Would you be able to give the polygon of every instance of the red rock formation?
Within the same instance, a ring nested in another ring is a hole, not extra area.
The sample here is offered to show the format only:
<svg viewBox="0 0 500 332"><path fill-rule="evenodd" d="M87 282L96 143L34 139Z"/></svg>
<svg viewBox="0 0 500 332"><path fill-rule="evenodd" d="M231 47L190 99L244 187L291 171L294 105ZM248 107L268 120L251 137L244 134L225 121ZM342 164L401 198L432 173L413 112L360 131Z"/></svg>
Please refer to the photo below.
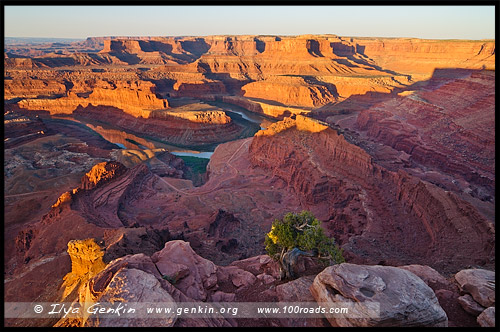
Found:
<svg viewBox="0 0 500 332"><path fill-rule="evenodd" d="M54 132L48 129L42 120L37 116L25 116L15 112L6 111L4 115L4 147L8 149L23 144L41 137L52 135Z"/></svg>
<svg viewBox="0 0 500 332"><path fill-rule="evenodd" d="M213 113L196 112L180 114L154 111L149 112L150 118L137 117L126 114L115 108L111 107L98 106L98 107L89 106L85 108L79 107L75 110L74 114L91 120L97 118L104 122L112 124L127 131L146 134L177 145L194 147L195 146L205 146L238 138L244 128L232 121L227 122L227 114L219 112ZM181 115L189 119L185 119L177 115ZM212 119L215 123L211 123Z"/></svg>
<svg viewBox="0 0 500 332"><path fill-rule="evenodd" d="M342 42L333 44L334 52L342 56L349 56L364 55L383 68L403 73L430 74L437 68L466 68L479 69L483 68L494 69L495 55L495 41L488 40L472 41L448 40L394 39L373 38L369 39L357 38L341 38Z"/></svg>
<svg viewBox="0 0 500 332"><path fill-rule="evenodd" d="M197 38L192 38L188 37L180 40L172 37L153 37L125 38L121 37L102 41L104 45L103 49L98 53L101 55L110 55L128 63L155 64L174 64L190 62L197 58L197 54L207 50L203 47L204 41Z"/></svg>
<svg viewBox="0 0 500 332"><path fill-rule="evenodd" d="M455 274L454 278L458 283L462 292L469 293L475 301L476 301L485 308L495 305L495 272L493 271L482 269L464 269Z"/></svg>
<svg viewBox="0 0 500 332"><path fill-rule="evenodd" d="M132 85L128 87L104 88L96 87L88 97L80 97L71 91L64 97L56 99L26 99L19 102L18 104L20 108L32 110L45 110L50 112L50 114L57 114L61 113L70 114L79 106L87 107L90 104L96 105L111 106L121 109L126 113L134 116L147 118L153 109L168 109L168 100L157 98L151 91L152 85L145 84L145 82L140 82L140 84Z"/></svg>
<svg viewBox="0 0 500 332"><path fill-rule="evenodd" d="M446 313L448 318L448 326L451 327L463 326L472 327L476 327L477 323L474 317L470 315L464 310L460 304L460 294L459 287L453 282L446 278L435 270L428 266L412 264L413 265L399 266L398 268L412 272L424 281L435 293L440 305Z"/></svg>
<svg viewBox="0 0 500 332"><path fill-rule="evenodd" d="M271 104L265 102L261 100L256 100L248 99L243 97L235 96L222 96L222 101L226 103L233 104L244 108L252 112L259 113L275 118L281 119L292 114L299 114L308 113L309 111L303 108L294 107Z"/></svg>
<svg viewBox="0 0 500 332"><path fill-rule="evenodd" d="M32 59L30 58L4 58L4 63L5 67L11 68L22 69L31 69L37 65L34 65Z"/></svg>
<svg viewBox="0 0 500 332"><path fill-rule="evenodd" d="M223 82L212 80L207 79L197 80L189 80L185 82L180 78L173 84L173 91L169 94L173 97L175 96L192 97L205 98L209 97L213 95L225 94L226 90L225 86Z"/></svg>
<svg viewBox="0 0 500 332"><path fill-rule="evenodd" d="M165 92L177 97L188 96L208 99L214 95L243 94L247 97L260 99L272 105L276 102L286 106L316 107L338 102L351 96L373 91L387 93L409 84L408 79L418 80L429 76L438 67L483 68L494 68L494 43L490 41L445 41L406 39L350 39L329 35L306 35L291 37L263 36L221 36L176 38L172 37L134 37L104 38L95 42L103 43L104 47L99 54L89 53L47 54L33 60L35 67L51 67L80 65L95 66L114 64L121 66L143 64L148 67L159 64L168 65L143 72L138 75L160 81L170 80ZM21 58L6 58L5 62L17 60ZM201 75L189 78L188 73ZM269 110L269 114L278 112Z"/></svg>
<svg viewBox="0 0 500 332"><path fill-rule="evenodd" d="M439 76L428 83L425 90L417 90L377 105L360 113L356 119L357 128L365 132L373 140L409 154L414 161L425 166L436 168L445 173L461 177L471 184L482 187L487 193L475 193L482 199L490 200L494 195L494 157L495 153L494 116L495 97L494 88L494 72L482 71L470 73L463 77L440 82ZM461 190L473 190L464 186Z"/></svg>
<svg viewBox="0 0 500 332"><path fill-rule="evenodd" d="M103 270L106 266L103 260L104 253L101 247L96 243L94 239L90 238L91 239L79 240L74 240L69 242L67 251L71 259L71 271L63 278L64 282L62 286L65 288L61 301L64 301L75 289L77 295L79 291L77 287L82 286L92 277Z"/></svg>
<svg viewBox="0 0 500 332"><path fill-rule="evenodd" d="M494 327L496 326L495 321L495 308L494 306L486 309L477 317L477 321L481 327Z"/></svg>
<svg viewBox="0 0 500 332"><path fill-rule="evenodd" d="M302 196L308 206L319 218L329 220L328 225L334 236L342 242L346 250L371 262L378 262L375 256L382 260L395 259L394 252L401 260L405 256L416 262L420 262L443 269L453 269L453 264L468 261L468 250L478 253L478 263L488 261L494 246L494 230L492 225L479 214L475 208L451 193L413 177L402 171L395 173L378 166L364 150L349 143L340 135L326 126L298 115L296 120L287 119L256 135L249 150L252 162L284 180L293 191ZM468 243L469 249L460 252L453 244L459 241ZM442 262L442 257L450 257L447 263Z"/></svg>
<svg viewBox="0 0 500 332"><path fill-rule="evenodd" d="M332 93L327 87L309 82L299 77L278 77L262 81L252 82L242 87L245 97L265 99L270 99L285 105L312 107L317 107L335 101L335 91Z"/></svg>
<svg viewBox="0 0 500 332"><path fill-rule="evenodd" d="M19 80L6 79L4 82L4 95L6 99L15 98L37 98L45 96L54 95L62 95L66 93L66 89L65 85L55 80L39 80L35 79L27 80Z"/></svg>
<svg viewBox="0 0 500 332"><path fill-rule="evenodd" d="M156 119L164 119L168 120L173 118L184 119L195 123L199 123L219 125L229 124L231 121L231 117L227 116L225 112L220 110L204 110L202 109L198 111L167 111L155 112L149 117Z"/></svg>
<svg viewBox="0 0 500 332"><path fill-rule="evenodd" d="M315 302L305 285L310 285L315 275L309 275L303 279L280 284L279 292L275 287L278 283L278 264L265 255L261 255L238 261L226 266L217 265L195 253L188 242L177 240L165 242L164 248L151 255L140 254L128 255L112 261L100 272L85 275L90 278L73 297L83 306L99 302L103 303L108 302L111 296L120 297L120 303L136 302L167 303L180 307L196 302L204 306L219 302L255 302L268 301L276 302L280 299L287 302ZM194 319L181 315L172 315L172 319L151 317L128 319L122 316L119 320L100 317L86 317L84 313L71 319L63 318L55 326L136 326L146 324L157 326L174 326L178 327L197 326L261 326L272 324L276 326L300 326L305 323L309 326L328 326L325 320L318 319L275 319L262 321L261 319L241 319L237 316L228 318L214 314L206 315L200 311ZM72 254L72 260L76 261L80 270L96 268L92 261L86 260L89 264L81 266L82 258ZM144 286L145 281L149 287Z"/></svg>
<svg viewBox="0 0 500 332"><path fill-rule="evenodd" d="M127 169L121 164L117 162L104 162L96 165L87 173L82 177L80 188L84 190L89 190L97 187L98 186L102 186L102 184L123 174Z"/></svg>
<svg viewBox="0 0 500 332"><path fill-rule="evenodd" d="M54 99L23 99L17 105L22 109L48 111L52 114L73 114L91 119L96 118L114 125L122 126L123 128L135 131L146 132L161 139L177 144L194 146L199 145L208 145L225 140L237 138L244 129L235 123L220 109L206 106L198 108L194 106L186 109L180 108L169 110L168 101L157 97L152 91L154 87L151 83L143 81L133 82L116 82L98 81L93 83L92 91L87 98L69 91L65 97ZM160 121L150 121L146 119L156 119ZM120 112L116 109L124 111Z"/></svg>
<svg viewBox="0 0 500 332"><path fill-rule="evenodd" d="M405 173L388 171L377 165L365 151L351 144L326 125L299 115L296 120L287 119L258 134L253 140L248 155L242 154L245 141L237 141L229 151L224 145L218 149L209 167L210 179L204 186L194 189L174 189L168 201L155 194L154 185L158 180L141 165L130 170L117 180L87 193L73 197L72 209L78 211L94 224L109 227L118 227L151 221L162 222L153 216L141 216L141 210L160 204L162 211L178 211L186 208L196 199L196 211L191 217L169 216L165 221L171 231L193 242L193 247L208 252L208 247L217 247L218 237L211 239L199 232L204 229L209 232L214 206L228 206L238 220L242 220L241 225L249 225L249 218L259 218L251 206L266 206L261 186L268 187L272 184L279 187L270 190L280 192L280 199L268 211L278 214L297 209L309 209L325 222L326 226L345 248L352 260L375 262L384 261L425 263L442 270L452 270L465 264L491 264L490 254L494 247L493 227L469 204L455 196ZM244 229L230 231L235 241L221 242L219 246L236 247L235 253L248 251L249 240ZM248 179L259 178L259 184L252 183L253 201L250 206L242 199L246 195ZM233 161L237 163L230 176L222 170L234 167L226 165L227 159ZM235 197L223 203L217 198L229 194ZM454 244L459 240L468 244L458 251ZM473 258L465 253L471 250L477 253ZM146 192L152 195L146 200L142 197ZM248 174L239 174L239 170L245 170ZM246 158L254 165L252 170ZM228 156L220 161L216 161L224 155ZM265 224L272 220L263 218ZM179 200L175 193L183 197Z"/></svg>

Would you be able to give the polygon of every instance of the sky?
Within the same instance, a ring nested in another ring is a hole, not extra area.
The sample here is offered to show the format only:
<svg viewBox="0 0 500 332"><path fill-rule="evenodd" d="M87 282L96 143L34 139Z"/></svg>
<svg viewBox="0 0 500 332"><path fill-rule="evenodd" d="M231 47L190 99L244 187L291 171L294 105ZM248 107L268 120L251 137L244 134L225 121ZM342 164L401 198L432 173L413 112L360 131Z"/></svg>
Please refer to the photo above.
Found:
<svg viewBox="0 0 500 332"><path fill-rule="evenodd" d="M6 5L4 9L5 37L82 38L104 36L197 36L220 35L277 35L332 34L348 37L407 37L427 39L495 39L495 6L302 6L121 6L14 6Z"/></svg>

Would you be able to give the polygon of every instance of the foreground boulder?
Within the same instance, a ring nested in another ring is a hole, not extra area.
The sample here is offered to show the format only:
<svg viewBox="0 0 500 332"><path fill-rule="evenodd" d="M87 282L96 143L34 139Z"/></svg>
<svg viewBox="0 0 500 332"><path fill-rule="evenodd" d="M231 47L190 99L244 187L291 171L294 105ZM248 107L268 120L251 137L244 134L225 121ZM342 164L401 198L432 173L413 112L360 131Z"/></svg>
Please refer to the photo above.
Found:
<svg viewBox="0 0 500 332"><path fill-rule="evenodd" d="M447 279L434 269L428 266L424 265L412 264L413 265L398 266L398 268L406 270L413 273L425 282L430 288L434 290L441 289L448 289L451 287L451 283Z"/></svg>
<svg viewBox="0 0 500 332"><path fill-rule="evenodd" d="M477 320L481 327L495 327L495 307L490 307L486 309L477 317Z"/></svg>
<svg viewBox="0 0 500 332"><path fill-rule="evenodd" d="M153 254L151 258L164 278L173 284L186 295L196 300L206 301L208 292L207 290L213 288L217 282L217 266L212 262L197 255L190 246L188 242L177 240L166 242L164 249Z"/></svg>
<svg viewBox="0 0 500 332"><path fill-rule="evenodd" d="M469 293L475 301L485 308L495 305L495 272L482 269L465 269L467 270L462 270L455 274L455 279L458 283L462 292Z"/></svg>
<svg viewBox="0 0 500 332"><path fill-rule="evenodd" d="M464 310L474 316L477 317L485 308L475 301L469 294L465 294L465 295L458 297L458 301Z"/></svg>
<svg viewBox="0 0 500 332"><path fill-rule="evenodd" d="M447 315L440 306L432 289L413 273L399 268L387 266L371 266L343 263L338 265L328 267L317 275L310 289L313 296L317 302L322 302L327 306L340 308L345 307L349 308L349 313L340 313L332 315L326 317L333 326L349 327L358 326L429 326L444 327L448 326Z"/></svg>
<svg viewBox="0 0 500 332"><path fill-rule="evenodd" d="M437 271L430 267L425 265L411 264L413 265L398 266L398 268L412 272L426 283L435 293L440 305L447 314L449 327L477 327L478 325L476 319L477 315L485 309L478 304L468 295L464 297L461 296L459 288L457 284L446 278ZM472 315L466 314L466 312L471 314Z"/></svg>
<svg viewBox="0 0 500 332"><path fill-rule="evenodd" d="M154 275L138 269L132 268L122 268L114 275L99 297L99 303L123 303L123 307L126 308L126 304L129 302L135 303L139 302L154 303L170 303L175 307L175 301L171 295L162 287L160 282ZM86 321L85 326L114 327L118 326L137 327L169 327L173 326L177 318L174 314L167 315L163 318L142 317L132 316L135 319L124 319L120 316L111 318L91 317ZM94 305L95 309L99 307ZM125 309L124 313L128 313Z"/></svg>
<svg viewBox="0 0 500 332"><path fill-rule="evenodd" d="M315 300L311 293L310 288L315 278L315 275L308 275L279 285L276 287L276 291L279 302L285 303L296 302L313 303ZM322 318L289 317L281 319L280 326L291 327L329 327L330 325L326 319Z"/></svg>

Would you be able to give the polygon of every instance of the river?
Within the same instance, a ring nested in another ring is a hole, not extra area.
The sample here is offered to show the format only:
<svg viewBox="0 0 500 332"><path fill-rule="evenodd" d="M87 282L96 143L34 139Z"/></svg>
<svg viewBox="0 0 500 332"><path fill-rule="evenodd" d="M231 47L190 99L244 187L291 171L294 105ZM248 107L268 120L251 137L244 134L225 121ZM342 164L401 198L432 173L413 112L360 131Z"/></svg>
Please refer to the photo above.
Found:
<svg viewBox="0 0 500 332"><path fill-rule="evenodd" d="M211 158L214 149L210 151L204 150L192 149L176 146L163 141L154 140L147 136L129 132L123 128L117 127L107 123L87 119L77 118L70 115L54 116L52 118L77 122L84 125L101 136L106 140L116 145L122 149L128 149L141 150L148 149L163 148L175 155L180 156L188 156L207 159ZM209 102L209 103L222 108L231 119L240 125L250 127L250 123L258 124L261 129L266 129L272 123L278 121L248 111L238 106L219 102Z"/></svg>

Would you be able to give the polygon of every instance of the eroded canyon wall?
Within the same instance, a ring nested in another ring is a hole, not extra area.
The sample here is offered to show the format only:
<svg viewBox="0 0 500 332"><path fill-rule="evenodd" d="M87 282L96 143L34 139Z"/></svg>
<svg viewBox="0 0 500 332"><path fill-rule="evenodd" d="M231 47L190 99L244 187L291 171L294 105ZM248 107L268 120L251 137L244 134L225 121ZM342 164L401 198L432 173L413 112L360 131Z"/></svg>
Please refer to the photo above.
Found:
<svg viewBox="0 0 500 332"><path fill-rule="evenodd" d="M392 172L376 164L370 155L360 148L348 142L325 124L297 115L296 120L286 119L257 134L248 150L253 163L268 170L286 182L291 190L299 194L320 218L328 221L327 226L345 246L360 259L370 257L371 264L377 255L382 262L404 256L418 261L424 257L427 263L441 269L449 269L455 262L467 260L467 250L457 250L453 243L465 241L477 255L470 263L484 263L490 260L494 244L494 225L480 215L474 207L454 194L410 175L402 170Z"/></svg>
<svg viewBox="0 0 500 332"><path fill-rule="evenodd" d="M103 49L98 53L78 53L79 58L71 63L65 63L60 56L48 54L28 60L41 68L57 68L63 66L144 66L146 70L138 70L136 76L156 82L163 92L180 97L184 96L210 98L214 95L241 95L247 98L256 98L269 105L294 106L310 109L340 101L352 95L358 95L373 91L387 93L431 76L436 68L494 69L495 49L494 41L445 41L412 39L348 38L331 35L305 35L292 37L264 36L237 36L114 38L105 39ZM23 70L21 58L5 58L6 68L10 70ZM16 82L13 86L8 94L15 98ZM29 97L26 93L19 93L18 96ZM76 53L64 56L77 57ZM65 83L55 77L59 83Z"/></svg>

